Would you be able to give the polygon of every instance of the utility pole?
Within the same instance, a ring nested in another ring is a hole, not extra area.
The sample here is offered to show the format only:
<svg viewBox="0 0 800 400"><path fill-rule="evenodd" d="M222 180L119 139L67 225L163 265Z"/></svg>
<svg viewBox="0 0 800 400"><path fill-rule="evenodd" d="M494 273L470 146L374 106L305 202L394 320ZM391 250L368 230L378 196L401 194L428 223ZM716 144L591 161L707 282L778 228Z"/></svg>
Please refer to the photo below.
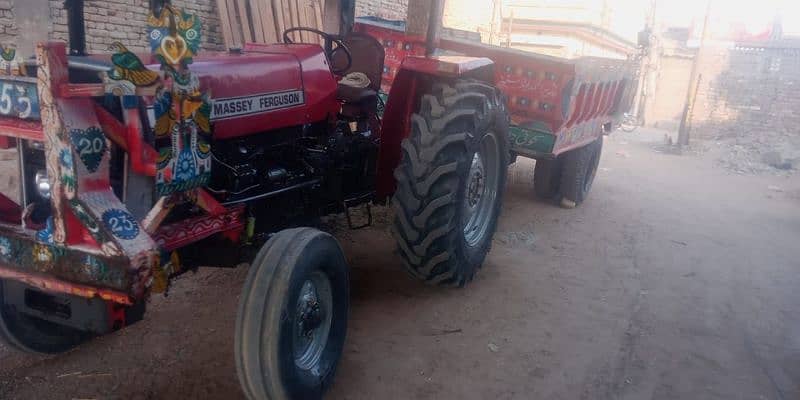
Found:
<svg viewBox="0 0 800 400"><path fill-rule="evenodd" d="M610 24L611 18L611 11L610 7L609 0L603 0L601 7L601 26L607 30L611 30Z"/></svg>
<svg viewBox="0 0 800 400"><path fill-rule="evenodd" d="M682 117L678 133L678 146L685 146L689 144L691 125L691 118L690 110L693 110L696 99L699 76L699 68L701 56L709 33L709 21L711 10L713 0L708 0L704 20L702 32L698 49L692 65L691 76L686 98Z"/></svg>
<svg viewBox="0 0 800 400"><path fill-rule="evenodd" d="M508 21L508 25L506 43L506 47L511 48L514 17L514 10L513 6L508 8L510 8L510 15Z"/></svg>
<svg viewBox="0 0 800 400"><path fill-rule="evenodd" d="M644 121L644 114L646 107L647 94L655 91L651 84L653 80L652 75L658 64L657 60L661 56L658 53L658 33L656 25L657 4L657 0L651 0L650 7L645 26L649 31L649 35L646 48L646 53L641 59L638 67L639 71L637 83L637 88L633 103L633 110L632 114L635 118L638 125L642 125ZM640 54L644 49L640 49Z"/></svg>
<svg viewBox="0 0 800 400"><path fill-rule="evenodd" d="M492 0L492 14L490 22L488 44L495 44L495 37L496 33L502 25L502 0ZM498 24L498 14L500 20Z"/></svg>

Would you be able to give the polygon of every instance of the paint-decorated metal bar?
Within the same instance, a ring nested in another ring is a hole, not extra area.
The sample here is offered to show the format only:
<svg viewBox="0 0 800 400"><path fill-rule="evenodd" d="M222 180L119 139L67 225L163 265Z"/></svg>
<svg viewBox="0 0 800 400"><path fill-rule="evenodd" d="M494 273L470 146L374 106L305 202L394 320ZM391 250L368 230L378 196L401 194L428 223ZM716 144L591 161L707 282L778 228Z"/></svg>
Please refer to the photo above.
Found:
<svg viewBox="0 0 800 400"><path fill-rule="evenodd" d="M129 268L129 260L123 256L109 256L95 249L78 246L60 246L40 239L36 232L9 225L4 224L0 226L0 277L18 280L43 290L61 292L89 298L97 296L107 300L130 305L133 298L130 289L139 278L136 273Z"/></svg>
<svg viewBox="0 0 800 400"><path fill-rule="evenodd" d="M10 77L4 81L22 80L31 83L36 90L35 96L22 91L16 91L26 99L17 98L17 103L25 105L16 117L0 119L0 130L5 135L44 142L44 155L50 187L49 192L51 216L43 223L35 223L29 218L30 207L23 208L7 198L3 198L3 217L0 226L0 277L14 279L46 291L66 293L84 297L98 297L118 303L131 304L146 295L152 271L159 261L156 245L111 189L110 172L111 143L128 145L122 132L105 132L96 112L95 102L88 97L98 94L79 85L74 92L62 90L70 87L66 48L63 43L41 43L37 49L37 78Z"/></svg>

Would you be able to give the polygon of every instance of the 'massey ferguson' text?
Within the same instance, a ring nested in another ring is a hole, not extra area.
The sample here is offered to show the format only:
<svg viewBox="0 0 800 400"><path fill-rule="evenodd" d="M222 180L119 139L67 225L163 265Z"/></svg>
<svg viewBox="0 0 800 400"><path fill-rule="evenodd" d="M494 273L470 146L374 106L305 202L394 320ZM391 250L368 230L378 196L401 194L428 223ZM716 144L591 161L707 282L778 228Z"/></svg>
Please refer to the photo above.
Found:
<svg viewBox="0 0 800 400"><path fill-rule="evenodd" d="M304 104L304 94L302 90L295 90L282 92L262 94L252 96L224 99L215 99L212 106L211 119L214 120L225 119L233 117L264 113L290 107L292 107Z"/></svg>

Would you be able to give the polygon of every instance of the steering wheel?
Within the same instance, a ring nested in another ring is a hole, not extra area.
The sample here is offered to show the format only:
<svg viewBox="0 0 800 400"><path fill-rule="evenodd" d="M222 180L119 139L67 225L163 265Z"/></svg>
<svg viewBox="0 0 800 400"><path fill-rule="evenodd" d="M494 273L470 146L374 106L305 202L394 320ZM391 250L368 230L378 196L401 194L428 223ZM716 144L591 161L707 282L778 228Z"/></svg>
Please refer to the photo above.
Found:
<svg viewBox="0 0 800 400"><path fill-rule="evenodd" d="M352 65L352 54L347 46L340 37L312 28L306 27L294 27L284 31L283 36L284 43L291 44L295 44L294 40L291 39L290 34L296 32L309 32L318 35L324 39L324 46L323 46L326 56L331 67L331 72L337 75L340 75L350 69ZM345 55L346 65L340 68L335 68L333 62L334 56L340 52L341 52ZM333 47L334 43L337 47Z"/></svg>

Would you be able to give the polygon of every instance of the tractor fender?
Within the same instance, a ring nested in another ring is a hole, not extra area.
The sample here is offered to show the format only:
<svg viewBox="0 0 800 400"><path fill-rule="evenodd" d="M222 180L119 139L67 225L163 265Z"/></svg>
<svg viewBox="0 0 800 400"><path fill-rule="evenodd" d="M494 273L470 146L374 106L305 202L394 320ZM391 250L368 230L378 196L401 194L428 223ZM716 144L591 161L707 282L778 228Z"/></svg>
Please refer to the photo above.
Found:
<svg viewBox="0 0 800 400"><path fill-rule="evenodd" d="M434 76L446 78L462 78L469 77L481 80L492 77L493 67L494 63L491 59L482 57L452 56L431 56L427 57L417 56L409 56L405 58L401 66L401 71L405 69L419 73Z"/></svg>
<svg viewBox="0 0 800 400"><path fill-rule="evenodd" d="M447 82L456 79L470 78L486 82L493 83L494 63L489 58L441 55L443 56L408 56L404 59L392 85L382 120L380 148L376 180L376 196L377 200L386 199L394 193L396 182L393 174L401 159L401 143L409 134L411 114L417 112L422 95L429 92L432 84L438 81Z"/></svg>

